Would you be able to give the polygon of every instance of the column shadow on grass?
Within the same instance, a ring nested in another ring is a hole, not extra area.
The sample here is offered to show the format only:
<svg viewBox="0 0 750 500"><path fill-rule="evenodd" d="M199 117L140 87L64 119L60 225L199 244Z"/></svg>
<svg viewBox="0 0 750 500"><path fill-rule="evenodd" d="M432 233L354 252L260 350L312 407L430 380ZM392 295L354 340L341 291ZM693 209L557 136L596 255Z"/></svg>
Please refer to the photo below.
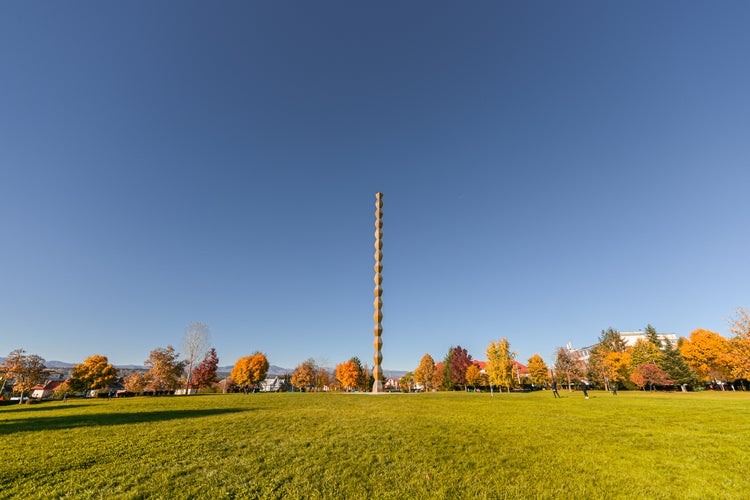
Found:
<svg viewBox="0 0 750 500"><path fill-rule="evenodd" d="M12 419L0 423L0 436L18 432L48 430L59 430L85 427L112 426L185 419L205 417L252 411L252 409L194 409L190 410L178 410L146 411L134 413L105 413L78 415L52 416Z"/></svg>
<svg viewBox="0 0 750 500"><path fill-rule="evenodd" d="M34 412L32 413L55 411L66 411L69 409L83 407L88 405L71 403L51 405L34 405L30 407L26 405L20 405L16 403L16 404L4 407L0 412L0 416L5 414L17 412Z"/></svg>

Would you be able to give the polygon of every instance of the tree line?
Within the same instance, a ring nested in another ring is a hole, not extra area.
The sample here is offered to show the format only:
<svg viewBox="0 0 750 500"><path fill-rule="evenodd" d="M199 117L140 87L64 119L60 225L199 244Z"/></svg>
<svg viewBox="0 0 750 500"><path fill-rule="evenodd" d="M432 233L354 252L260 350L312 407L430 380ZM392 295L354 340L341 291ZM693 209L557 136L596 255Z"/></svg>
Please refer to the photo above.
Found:
<svg viewBox="0 0 750 500"><path fill-rule="evenodd" d="M483 368L462 346L451 346L441 362L436 362L430 354L425 354L414 371L406 373L399 381L401 390L450 390L486 387L493 391L507 391L527 385L545 387L554 381L570 389L577 384L594 384L604 389L631 388L649 389L679 387L683 389L711 384L724 389L727 382L744 388L750 377L750 311L739 307L729 321L730 339L710 330L695 329L688 338L681 337L676 345L664 340L650 324L645 328L644 337L630 347L613 327L602 331L597 343L584 358L579 352L562 347L557 348L553 366L549 367L538 353L527 360L528 373L521 376L519 364L507 338L491 342L485 350L486 361ZM120 379L126 391L138 394L146 392L165 393L184 387L186 392L216 386L219 359L214 348L209 346L210 331L205 323L193 322L186 329L183 341L183 360L173 346L155 348L144 363L148 371L134 371ZM304 391L318 390L369 391L374 381L371 370L355 356L330 371L311 358L302 362L285 378L290 385ZM11 352L0 367L0 397L12 381L12 391L21 395L19 403L32 388L44 382L48 373L42 357L17 349ZM105 357L96 353L73 367L71 377L59 388L58 392L83 393L94 390L106 390L118 380L119 372ZM224 391L254 388L267 377L269 363L264 353L256 352L238 360L224 383Z"/></svg>
<svg viewBox="0 0 750 500"><path fill-rule="evenodd" d="M695 329L688 338L680 337L675 345L662 338L650 323L644 330L644 338L638 339L633 346L628 345L617 330L610 328L602 331L597 343L585 357L578 351L562 347L556 349L554 363L550 368L538 353L527 359L528 374L522 377L515 360L517 353L511 350L507 337L489 344L485 352L487 361L484 370L462 346L451 346L441 362L436 362L429 353L423 356L418 367L401 378L402 387L419 387L423 390L451 390L483 387L508 391L526 386L546 387L554 381L570 389L581 384L594 385L610 391L619 388L642 389L671 388L702 388L707 385L723 389L737 385L744 390L750 377L750 311L739 307L729 322L730 338L725 338L719 333L703 329Z"/></svg>

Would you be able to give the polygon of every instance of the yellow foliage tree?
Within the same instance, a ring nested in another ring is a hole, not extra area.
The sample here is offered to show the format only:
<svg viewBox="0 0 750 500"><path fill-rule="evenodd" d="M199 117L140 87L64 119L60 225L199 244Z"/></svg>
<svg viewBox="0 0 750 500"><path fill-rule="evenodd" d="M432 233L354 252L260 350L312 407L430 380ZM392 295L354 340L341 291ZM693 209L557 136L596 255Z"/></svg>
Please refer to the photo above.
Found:
<svg viewBox="0 0 750 500"><path fill-rule="evenodd" d="M315 385L316 373L316 368L314 360L308 359L296 367L296 368L292 375L291 384L300 389L311 387Z"/></svg>
<svg viewBox="0 0 750 500"><path fill-rule="evenodd" d="M629 352L614 352L614 351L607 354L602 363L607 377L612 384L617 384L628 379L630 374L630 367L631 361Z"/></svg>
<svg viewBox="0 0 750 500"><path fill-rule="evenodd" d="M465 375L465 379L467 384L475 388L477 385L481 385L483 376L482 375L481 370L478 365L472 363L466 370Z"/></svg>
<svg viewBox="0 0 750 500"><path fill-rule="evenodd" d="M550 383L549 369L541 356L535 353L532 357L528 359L528 371L532 384L540 386L546 385Z"/></svg>
<svg viewBox="0 0 750 500"><path fill-rule="evenodd" d="M360 375L360 371L353 360L348 361L338 365L336 369L336 378L345 390L350 390L357 386L358 380Z"/></svg>
<svg viewBox="0 0 750 500"><path fill-rule="evenodd" d="M240 386L252 386L260 382L265 379L269 366L266 356L262 353L256 351L253 355L241 358L236 363L232 371L230 376L234 383Z"/></svg>
<svg viewBox="0 0 750 500"><path fill-rule="evenodd" d="M106 389L114 382L117 376L117 371L112 364L109 363L106 356L96 354L85 359L84 362L73 367L71 380L68 382L71 388L79 387L83 390L89 390Z"/></svg>
<svg viewBox="0 0 750 500"><path fill-rule="evenodd" d="M487 362L485 369L489 379L490 384L499 387L506 386L509 393L513 380L513 366L512 361L514 360L516 353L510 351L510 344L506 338L503 338L497 342L491 342L486 350Z"/></svg>
<svg viewBox="0 0 750 500"><path fill-rule="evenodd" d="M434 359L429 354L425 354L422 358L418 367L414 372L414 381L422 385L425 391L429 391L435 385L435 371L436 371Z"/></svg>

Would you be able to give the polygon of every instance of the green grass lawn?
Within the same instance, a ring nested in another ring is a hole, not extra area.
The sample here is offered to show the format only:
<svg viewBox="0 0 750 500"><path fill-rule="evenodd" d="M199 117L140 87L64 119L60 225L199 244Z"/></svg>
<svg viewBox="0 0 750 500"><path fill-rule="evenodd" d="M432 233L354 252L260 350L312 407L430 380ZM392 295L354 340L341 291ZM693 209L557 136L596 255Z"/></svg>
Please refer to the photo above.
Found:
<svg viewBox="0 0 750 500"><path fill-rule="evenodd" d="M576 498L750 498L750 393L658 393L622 392L616 397L595 390L588 401L579 393L561 392L563 398L555 401L549 391L525 394L454 393L381 395L296 393L86 400L0 407L0 498Z"/></svg>

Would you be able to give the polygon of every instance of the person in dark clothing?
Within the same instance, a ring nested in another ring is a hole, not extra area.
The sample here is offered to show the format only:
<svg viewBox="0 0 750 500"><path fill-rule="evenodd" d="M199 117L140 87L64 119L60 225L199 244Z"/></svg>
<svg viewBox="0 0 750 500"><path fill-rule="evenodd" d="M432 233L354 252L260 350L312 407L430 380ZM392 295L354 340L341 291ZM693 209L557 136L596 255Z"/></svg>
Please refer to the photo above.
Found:
<svg viewBox="0 0 750 500"><path fill-rule="evenodd" d="M551 389L555 398L560 398L561 396L559 395L557 386L556 381L552 381Z"/></svg>
<svg viewBox="0 0 750 500"><path fill-rule="evenodd" d="M581 385L583 393L585 397L585 399L589 399L588 393L587 388L588 390L587 384L584 382L582 382Z"/></svg>

